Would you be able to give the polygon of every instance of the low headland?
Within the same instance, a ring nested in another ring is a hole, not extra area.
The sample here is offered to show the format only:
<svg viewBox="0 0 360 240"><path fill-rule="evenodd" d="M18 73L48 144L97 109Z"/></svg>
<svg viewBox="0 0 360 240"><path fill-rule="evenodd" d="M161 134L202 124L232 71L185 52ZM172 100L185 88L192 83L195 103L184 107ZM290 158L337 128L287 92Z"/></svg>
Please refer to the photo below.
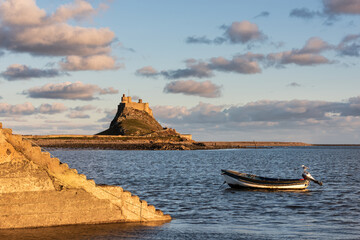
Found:
<svg viewBox="0 0 360 240"><path fill-rule="evenodd" d="M246 148L261 148L284 147L321 146L335 146L331 145L312 144L300 142L285 142L263 141L201 141L203 142L194 141L191 134L182 134L171 128L164 127L154 118L153 113L148 103L144 103L141 98L137 102L133 102L130 96L123 94L116 113L108 128L94 135L28 135L23 137L29 140L35 145L45 148L60 148L83 149L102 149L125 150L200 150L223 149Z"/></svg>
<svg viewBox="0 0 360 240"><path fill-rule="evenodd" d="M223 149L250 148L260 148L306 146L315 146L312 144L297 142L266 142L244 141L220 142L209 141L203 142L199 142L180 137L139 136L120 136L98 135L27 135L23 137L31 141L35 145L45 148L58 148L81 149L101 149L124 150L200 150Z"/></svg>

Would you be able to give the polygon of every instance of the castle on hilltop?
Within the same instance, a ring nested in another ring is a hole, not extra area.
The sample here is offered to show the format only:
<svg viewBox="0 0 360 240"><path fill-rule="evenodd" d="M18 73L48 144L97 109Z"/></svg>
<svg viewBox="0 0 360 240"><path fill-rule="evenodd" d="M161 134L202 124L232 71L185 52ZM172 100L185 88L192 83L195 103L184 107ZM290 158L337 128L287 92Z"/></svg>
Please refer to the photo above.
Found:
<svg viewBox="0 0 360 240"><path fill-rule="evenodd" d="M98 135L112 135L135 136L147 136L168 137L170 136L175 137L179 137L188 140L192 140L192 136L189 134L182 134L178 133L175 129L167 128L163 128L158 121L154 118L153 113L149 106L149 103L143 103L142 99L139 99L138 102L133 102L130 96L123 94L121 98L121 102L119 103L117 112L108 129L97 134Z"/></svg>
<svg viewBox="0 0 360 240"><path fill-rule="evenodd" d="M130 96L126 97L126 96L124 93L118 106L118 112L122 112L124 108L128 107L142 111L143 111L147 112L150 116L154 116L153 115L151 108L150 110L149 103L143 103L141 98L140 100L139 98L138 102L132 102L132 100Z"/></svg>

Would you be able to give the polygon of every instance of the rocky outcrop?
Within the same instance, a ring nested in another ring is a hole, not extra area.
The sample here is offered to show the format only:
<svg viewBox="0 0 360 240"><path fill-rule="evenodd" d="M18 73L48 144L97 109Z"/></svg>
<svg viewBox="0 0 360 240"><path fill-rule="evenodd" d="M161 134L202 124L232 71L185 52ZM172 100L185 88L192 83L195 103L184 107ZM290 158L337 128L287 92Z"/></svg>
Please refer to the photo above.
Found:
<svg viewBox="0 0 360 240"><path fill-rule="evenodd" d="M41 147L33 147L31 142L23 139L21 135L13 135L11 129L3 129L0 122L0 229L37 227L78 224L89 224L119 222L135 222L166 221L171 219L170 215L165 215L153 206L117 186L99 186L92 180L87 179L85 175L77 173L77 169L70 169L66 163L62 163L59 159L51 157L50 153L41 151Z"/></svg>
<svg viewBox="0 0 360 240"><path fill-rule="evenodd" d="M182 135L173 129L163 128L157 121L153 116L152 110L149 106L149 103L143 103L141 98L138 103L132 101L130 96L126 97L123 93L117 112L108 129L95 135L113 135L145 137L172 138L177 138L182 141L192 141L192 136L189 134Z"/></svg>
<svg viewBox="0 0 360 240"><path fill-rule="evenodd" d="M115 135L136 136L140 136L152 133L163 129L161 125L156 121L156 119L146 112L129 107L124 107L126 108L119 109L116 115L112 121L110 125L109 129L97 134L98 135Z"/></svg>

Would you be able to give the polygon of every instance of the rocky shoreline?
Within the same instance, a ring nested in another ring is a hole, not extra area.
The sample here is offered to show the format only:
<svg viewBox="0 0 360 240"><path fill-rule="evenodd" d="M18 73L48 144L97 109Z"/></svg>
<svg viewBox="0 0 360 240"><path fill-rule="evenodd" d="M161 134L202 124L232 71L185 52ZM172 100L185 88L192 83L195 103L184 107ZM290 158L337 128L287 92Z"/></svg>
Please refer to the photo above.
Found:
<svg viewBox="0 0 360 240"><path fill-rule="evenodd" d="M305 146L314 146L311 144L296 142L256 142L252 141L234 142L199 142L182 139L162 138L157 137L153 138L149 137L121 137L107 136L79 135L74 136L68 135L59 136L51 135L46 136L24 136L24 138L28 139L35 145L45 148L57 148L80 149L128 150L200 150L223 149L250 148L261 148L282 147Z"/></svg>

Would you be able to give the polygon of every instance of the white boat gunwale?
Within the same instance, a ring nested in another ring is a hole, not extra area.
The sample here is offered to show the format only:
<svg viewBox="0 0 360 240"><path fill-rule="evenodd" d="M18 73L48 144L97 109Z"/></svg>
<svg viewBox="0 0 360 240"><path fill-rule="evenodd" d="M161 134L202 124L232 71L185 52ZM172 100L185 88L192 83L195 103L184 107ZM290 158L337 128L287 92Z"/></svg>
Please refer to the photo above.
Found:
<svg viewBox="0 0 360 240"><path fill-rule="evenodd" d="M282 179L270 178L262 177L250 174L242 173L230 170L221 170L221 171L226 183L231 187L236 188L251 188L274 189L306 189L309 185L309 180L305 179Z"/></svg>

